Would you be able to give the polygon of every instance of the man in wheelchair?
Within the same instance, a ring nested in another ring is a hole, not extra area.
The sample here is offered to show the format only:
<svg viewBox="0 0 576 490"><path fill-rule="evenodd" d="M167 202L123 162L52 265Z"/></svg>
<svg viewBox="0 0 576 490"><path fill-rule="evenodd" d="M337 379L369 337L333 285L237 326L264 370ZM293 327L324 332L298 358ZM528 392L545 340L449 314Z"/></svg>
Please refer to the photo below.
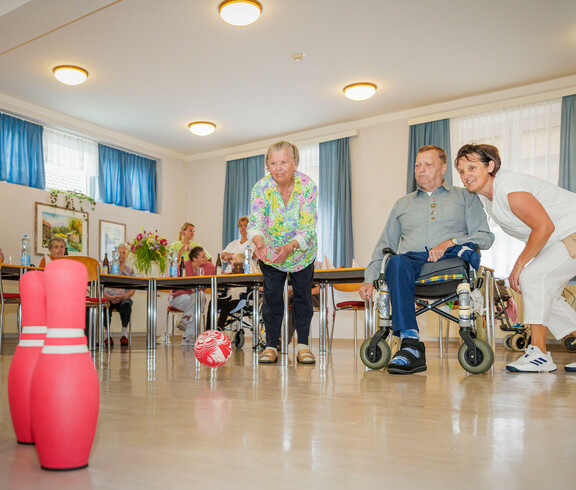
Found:
<svg viewBox="0 0 576 490"><path fill-rule="evenodd" d="M425 346L420 340L415 309L415 285L423 265L428 262L436 262L445 258L447 250L456 245L472 244L481 249L488 249L494 241L494 236L489 230L485 213L477 196L463 188L450 186L443 178L447 168L445 151L438 146L429 145L419 148L415 164L415 177L418 184L417 190L399 199L395 204L373 253L372 259L365 271L364 282L359 291L361 297L366 300L372 296L374 283L379 277L385 248L396 253L390 257L386 266L385 278L390 292L393 334L401 338L400 348L389 363L388 372L395 374L409 374L426 371Z"/></svg>

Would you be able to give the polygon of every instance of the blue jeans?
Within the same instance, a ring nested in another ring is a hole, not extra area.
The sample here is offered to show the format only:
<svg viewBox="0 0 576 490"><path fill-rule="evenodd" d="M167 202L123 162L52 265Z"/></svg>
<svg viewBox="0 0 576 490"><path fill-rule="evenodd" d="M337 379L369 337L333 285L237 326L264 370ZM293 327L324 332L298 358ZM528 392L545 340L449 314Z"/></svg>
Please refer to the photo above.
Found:
<svg viewBox="0 0 576 490"><path fill-rule="evenodd" d="M404 254L398 254L391 257L388 262L385 273L385 279L389 288L391 301L392 313L392 322L394 335L399 336L401 330L412 329L418 330L418 325L416 320L415 301L415 283L420 274L421 268L428 260L428 252L408 252Z"/></svg>

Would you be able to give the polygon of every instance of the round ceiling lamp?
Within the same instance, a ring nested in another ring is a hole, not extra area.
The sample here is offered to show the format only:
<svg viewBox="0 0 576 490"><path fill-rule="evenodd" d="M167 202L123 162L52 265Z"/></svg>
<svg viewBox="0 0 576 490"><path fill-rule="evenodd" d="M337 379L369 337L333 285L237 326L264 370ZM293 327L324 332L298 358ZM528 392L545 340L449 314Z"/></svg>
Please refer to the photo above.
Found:
<svg viewBox="0 0 576 490"><path fill-rule="evenodd" d="M88 77L88 72L83 68L71 65L60 65L53 68L53 74L57 80L67 85L78 85L84 83Z"/></svg>
<svg viewBox="0 0 576 490"><path fill-rule="evenodd" d="M223 20L228 23L235 26L246 26L256 21L259 17L262 11L262 6L257 0L226 0L219 5L219 12Z"/></svg>
<svg viewBox="0 0 576 490"><path fill-rule="evenodd" d="M205 121L196 121L198 122L193 122L188 125L190 131L194 134L200 136L206 136L211 134L216 130L216 125L213 123Z"/></svg>
<svg viewBox="0 0 576 490"><path fill-rule="evenodd" d="M375 84L367 82L360 82L346 86L343 90L346 97L352 100L356 100L356 101L369 99L376 93L377 87Z"/></svg>

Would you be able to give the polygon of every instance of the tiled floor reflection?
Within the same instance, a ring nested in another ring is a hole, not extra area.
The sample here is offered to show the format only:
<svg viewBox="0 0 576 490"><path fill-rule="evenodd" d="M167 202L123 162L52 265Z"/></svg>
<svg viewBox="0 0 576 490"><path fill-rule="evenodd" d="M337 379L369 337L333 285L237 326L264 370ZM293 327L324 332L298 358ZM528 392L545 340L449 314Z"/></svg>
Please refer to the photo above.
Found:
<svg viewBox="0 0 576 490"><path fill-rule="evenodd" d="M0 362L2 386L0 406L0 489L127 488L366 488L489 489L576 488L576 375L563 372L564 363L576 361L576 357L553 346L553 356L559 367L558 373L526 375L505 373L503 365L519 356L498 347L494 372L480 376L467 375L458 364L456 345L450 346L447 359L440 361L436 344L428 343L429 371L407 377L367 371L352 353L352 342L336 342L331 356L318 359L317 366L296 365L293 350L276 365L259 366L248 343L242 351L235 351L228 364L215 370L198 365L191 347L163 346L148 352L139 338L132 349L116 348L95 358L101 381L101 405L97 433L88 469L70 472L47 472L40 469L34 447L17 445L12 431L5 384L15 343L5 342Z"/></svg>

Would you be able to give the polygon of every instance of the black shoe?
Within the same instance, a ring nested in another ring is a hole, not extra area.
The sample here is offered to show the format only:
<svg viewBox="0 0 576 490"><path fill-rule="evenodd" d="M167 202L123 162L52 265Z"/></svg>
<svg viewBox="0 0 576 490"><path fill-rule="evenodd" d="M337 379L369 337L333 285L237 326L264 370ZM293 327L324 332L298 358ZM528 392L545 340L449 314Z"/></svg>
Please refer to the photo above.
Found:
<svg viewBox="0 0 576 490"><path fill-rule="evenodd" d="M401 344L401 348L395 354L393 358L400 357L405 357L408 361L408 365L390 364L388 366L388 372L392 374L412 374L425 371L427 370L425 354L425 344L417 339L407 338L403 338ZM421 356L417 357L406 349L407 348L415 349L419 351L420 355Z"/></svg>

